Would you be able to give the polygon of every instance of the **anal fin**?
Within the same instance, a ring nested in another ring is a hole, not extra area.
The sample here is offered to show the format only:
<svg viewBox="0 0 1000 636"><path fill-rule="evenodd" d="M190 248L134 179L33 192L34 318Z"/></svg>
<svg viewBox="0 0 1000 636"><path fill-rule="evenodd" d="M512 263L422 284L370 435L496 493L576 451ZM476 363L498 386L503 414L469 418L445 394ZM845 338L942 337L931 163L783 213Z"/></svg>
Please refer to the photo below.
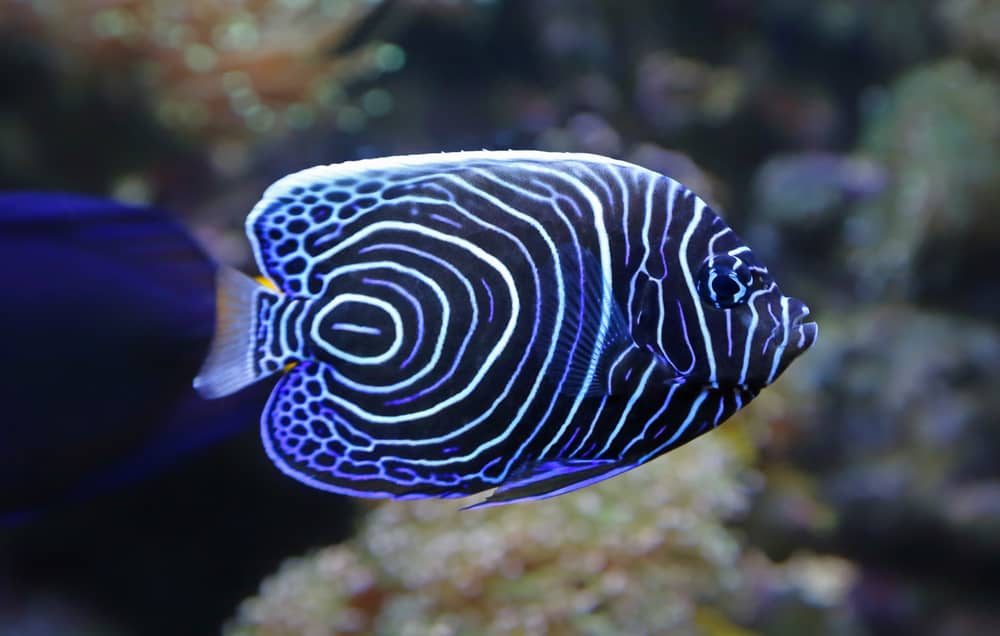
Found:
<svg viewBox="0 0 1000 636"><path fill-rule="evenodd" d="M599 460L581 460L561 459L531 463L514 473L496 489L492 495L483 501L463 509L468 510L531 500L548 498L574 491L625 472L635 467L635 463L623 463L615 459Z"/></svg>

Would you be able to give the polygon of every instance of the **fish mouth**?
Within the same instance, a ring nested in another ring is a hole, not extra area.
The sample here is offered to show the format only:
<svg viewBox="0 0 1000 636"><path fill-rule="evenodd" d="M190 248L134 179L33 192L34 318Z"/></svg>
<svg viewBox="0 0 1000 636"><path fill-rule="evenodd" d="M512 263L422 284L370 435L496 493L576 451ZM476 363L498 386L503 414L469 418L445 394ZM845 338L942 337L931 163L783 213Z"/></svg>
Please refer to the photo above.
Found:
<svg viewBox="0 0 1000 636"><path fill-rule="evenodd" d="M765 345L765 350L771 349L772 361L770 370L763 382L762 386L766 386L772 383L797 358L814 344L818 336L818 324L808 319L812 311L803 302L793 298L786 298L782 300L784 319L783 324L776 325L769 340L771 345Z"/></svg>
<svg viewBox="0 0 1000 636"><path fill-rule="evenodd" d="M805 320L810 316L811 312L808 306L801 302L793 299L790 303L790 307L794 312L794 316L789 325L790 336L789 341L789 346L800 353L811 347L815 342L818 336L818 326L816 322Z"/></svg>
<svg viewBox="0 0 1000 636"><path fill-rule="evenodd" d="M793 333L797 336L792 338L793 344L797 350L801 352L806 350L812 346L816 341L818 336L818 326L816 322L801 322L793 324Z"/></svg>

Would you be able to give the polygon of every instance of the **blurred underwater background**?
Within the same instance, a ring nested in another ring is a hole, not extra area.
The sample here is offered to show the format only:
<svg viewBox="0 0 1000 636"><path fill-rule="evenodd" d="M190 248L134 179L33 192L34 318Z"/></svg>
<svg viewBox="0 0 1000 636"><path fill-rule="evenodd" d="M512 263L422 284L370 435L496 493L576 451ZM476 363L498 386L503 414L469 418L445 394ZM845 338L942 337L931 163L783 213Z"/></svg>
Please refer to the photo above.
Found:
<svg viewBox="0 0 1000 636"><path fill-rule="evenodd" d="M0 362L0 636L226 634L231 636L488 634L861 635L992 636L1000 631L1000 250L1000 0L701 0L0 0ZM786 292L807 300L821 327L820 341L777 382L718 431L609 482L556 499L459 514L460 502L360 502L305 488L277 472L261 451L257 421L268 383L218 403L199 400L189 387L212 336L212 263L253 267L241 223L269 182L313 164L406 153L503 148L591 152L625 159L672 176L705 198L766 262Z"/></svg>

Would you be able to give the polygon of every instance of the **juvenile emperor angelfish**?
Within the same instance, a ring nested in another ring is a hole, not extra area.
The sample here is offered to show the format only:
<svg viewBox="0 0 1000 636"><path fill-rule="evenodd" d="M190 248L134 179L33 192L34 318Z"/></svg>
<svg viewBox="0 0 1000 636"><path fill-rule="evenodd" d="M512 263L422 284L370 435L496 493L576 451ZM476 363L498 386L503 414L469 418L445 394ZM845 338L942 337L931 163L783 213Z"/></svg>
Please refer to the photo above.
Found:
<svg viewBox="0 0 1000 636"><path fill-rule="evenodd" d="M216 339L194 386L206 397L223 396L270 375L283 373L262 413L261 432L266 453L282 472L312 487L353 496L402 498L459 497L496 487L483 506L559 495L628 471L712 429L749 402L815 341L817 330L804 303L784 295L756 256L700 198L672 179L631 164L594 155L515 151L485 151L379 158L311 168L284 177L269 187L247 218L246 230L266 285L226 268L219 271Z"/></svg>

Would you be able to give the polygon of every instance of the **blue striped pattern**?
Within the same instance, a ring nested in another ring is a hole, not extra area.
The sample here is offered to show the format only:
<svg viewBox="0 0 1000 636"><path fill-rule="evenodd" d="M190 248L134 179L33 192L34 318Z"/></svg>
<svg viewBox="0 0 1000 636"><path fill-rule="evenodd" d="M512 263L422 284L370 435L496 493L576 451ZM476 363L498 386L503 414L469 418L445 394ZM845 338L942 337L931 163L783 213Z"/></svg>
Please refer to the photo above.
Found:
<svg viewBox="0 0 1000 636"><path fill-rule="evenodd" d="M281 293L258 293L252 363L260 375L296 365L280 379L262 416L262 435L269 456L284 473L320 489L366 497L453 497L499 487L487 504L556 495L613 476L658 456L715 427L748 402L816 339L805 304L784 295L749 249L703 201L674 180L627 163L589 155L510 151L392 157L310 168L272 184L246 221L258 265Z"/></svg>

